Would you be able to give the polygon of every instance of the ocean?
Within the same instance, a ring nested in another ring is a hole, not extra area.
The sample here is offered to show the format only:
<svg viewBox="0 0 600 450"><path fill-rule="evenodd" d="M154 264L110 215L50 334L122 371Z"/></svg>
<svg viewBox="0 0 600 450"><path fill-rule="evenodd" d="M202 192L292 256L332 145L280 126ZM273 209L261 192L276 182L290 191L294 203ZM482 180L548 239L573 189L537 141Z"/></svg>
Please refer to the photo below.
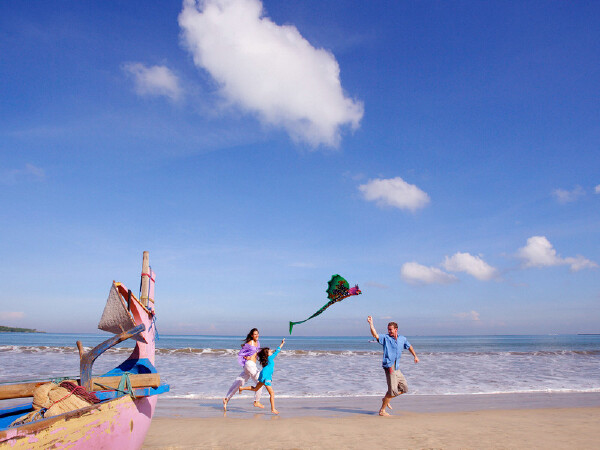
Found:
<svg viewBox="0 0 600 450"><path fill-rule="evenodd" d="M407 336L421 360L417 365L408 351L402 354L401 369L407 378L410 395L467 395L521 393L571 393L600 392L600 335L497 335L491 336ZM354 337L286 337L286 344L275 362L273 386L278 398L344 398L381 395L385 390L385 378L381 367L382 347L367 335ZM160 398L198 401L222 398L240 371L236 356L242 342L242 336L186 336L160 335L157 345L156 365L164 381L170 384L172 390ZM79 338L86 348L91 348L110 336L95 334L82 335L60 334L0 333L0 382L46 379L65 375L77 377L79 369L79 358L75 343ZM102 374L120 363L130 351L132 343L111 349L97 360L94 366L94 374ZM282 338L265 336L260 339L261 345L275 348Z"/></svg>

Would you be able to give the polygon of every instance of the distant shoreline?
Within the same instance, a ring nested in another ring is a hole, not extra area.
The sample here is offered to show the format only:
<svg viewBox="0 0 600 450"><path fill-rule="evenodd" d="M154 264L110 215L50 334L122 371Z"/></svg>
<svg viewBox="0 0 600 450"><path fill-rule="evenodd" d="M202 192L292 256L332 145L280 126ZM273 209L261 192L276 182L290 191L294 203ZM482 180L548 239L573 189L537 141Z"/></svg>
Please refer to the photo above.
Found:
<svg viewBox="0 0 600 450"><path fill-rule="evenodd" d="M33 333L46 333L42 331L38 331L35 329L23 328L13 327L1 326L0 324L0 332L12 332Z"/></svg>

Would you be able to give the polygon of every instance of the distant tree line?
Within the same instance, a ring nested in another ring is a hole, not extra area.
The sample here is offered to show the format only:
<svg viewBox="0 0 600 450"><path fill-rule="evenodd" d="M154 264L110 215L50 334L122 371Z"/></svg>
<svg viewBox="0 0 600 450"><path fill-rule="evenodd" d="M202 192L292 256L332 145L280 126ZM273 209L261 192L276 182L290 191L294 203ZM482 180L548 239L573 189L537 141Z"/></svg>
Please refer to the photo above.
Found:
<svg viewBox="0 0 600 450"><path fill-rule="evenodd" d="M35 329L21 328L13 327L1 326L0 324L0 332L20 332L33 333L37 333L39 332Z"/></svg>

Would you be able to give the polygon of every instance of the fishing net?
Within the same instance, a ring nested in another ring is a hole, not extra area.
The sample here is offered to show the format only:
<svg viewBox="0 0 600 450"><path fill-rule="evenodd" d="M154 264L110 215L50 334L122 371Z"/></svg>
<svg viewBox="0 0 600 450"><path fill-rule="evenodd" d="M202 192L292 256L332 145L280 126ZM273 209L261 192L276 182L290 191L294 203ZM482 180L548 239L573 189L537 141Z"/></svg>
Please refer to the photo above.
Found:
<svg viewBox="0 0 600 450"><path fill-rule="evenodd" d="M16 426L20 425L44 418L51 417L82 408L100 402L94 393L87 392L83 387L69 381L62 381L59 386L55 383L46 383L36 387L33 392L33 411L26 415L21 417L11 424L11 426Z"/></svg>

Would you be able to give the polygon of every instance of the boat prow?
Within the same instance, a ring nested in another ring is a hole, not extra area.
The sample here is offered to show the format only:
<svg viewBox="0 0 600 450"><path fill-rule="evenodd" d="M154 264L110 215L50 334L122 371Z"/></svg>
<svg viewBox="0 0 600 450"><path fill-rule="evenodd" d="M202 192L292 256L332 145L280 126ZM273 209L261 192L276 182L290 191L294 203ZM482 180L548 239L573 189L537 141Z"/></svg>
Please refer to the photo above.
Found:
<svg viewBox="0 0 600 450"><path fill-rule="evenodd" d="M76 448L139 449L142 445L151 422L159 395L169 391L169 386L161 381L160 376L154 365L156 333L153 289L154 277L148 262L148 253L144 252L142 271L142 288L139 300L121 283L113 282L107 303L99 327L116 334L86 353L78 340L80 360L80 378L76 380L49 380L45 382L15 383L0 385L0 400L34 399L20 405L0 409L0 447L6 446L12 449L51 448ZM101 376L93 377L92 372L93 362L105 351L126 339L135 339L136 344L130 356L118 366Z"/></svg>

